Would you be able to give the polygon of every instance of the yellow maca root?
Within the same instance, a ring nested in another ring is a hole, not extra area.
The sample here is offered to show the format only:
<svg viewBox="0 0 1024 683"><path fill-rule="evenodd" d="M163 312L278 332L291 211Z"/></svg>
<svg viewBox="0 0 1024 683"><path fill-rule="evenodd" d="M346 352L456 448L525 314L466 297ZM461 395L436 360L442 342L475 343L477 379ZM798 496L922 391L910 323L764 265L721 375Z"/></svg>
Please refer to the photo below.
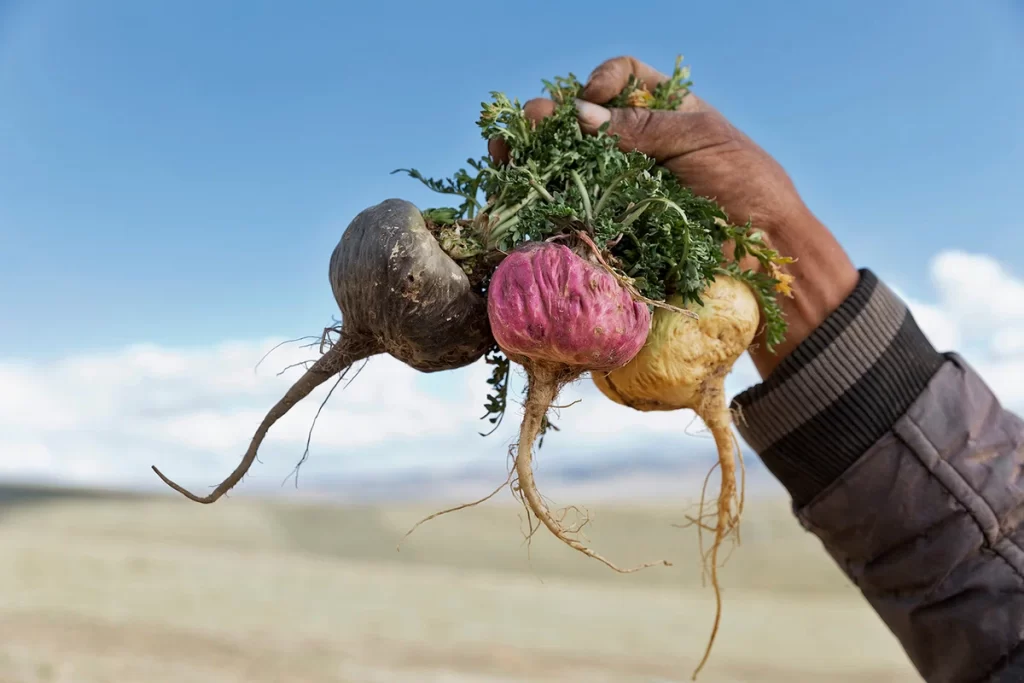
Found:
<svg viewBox="0 0 1024 683"><path fill-rule="evenodd" d="M702 293L703 306L692 304L685 307L698 315L696 319L665 309L657 309L653 315L651 331L642 350L625 366L607 373L593 373L593 380L602 393L615 402L643 411L691 409L702 419L716 441L721 478L713 543L705 557L716 599L716 616L705 654L694 673L694 679L707 661L719 627L721 614L721 597L717 574L719 549L730 536L737 535L742 507L742 493L737 486L736 465L737 444L731 431L732 417L725 399L724 380L736 361L753 342L760 320L760 310L755 296L747 285L733 278L721 275ZM695 520L701 529L705 527L702 509ZM669 298L668 303L681 306L682 300Z"/></svg>

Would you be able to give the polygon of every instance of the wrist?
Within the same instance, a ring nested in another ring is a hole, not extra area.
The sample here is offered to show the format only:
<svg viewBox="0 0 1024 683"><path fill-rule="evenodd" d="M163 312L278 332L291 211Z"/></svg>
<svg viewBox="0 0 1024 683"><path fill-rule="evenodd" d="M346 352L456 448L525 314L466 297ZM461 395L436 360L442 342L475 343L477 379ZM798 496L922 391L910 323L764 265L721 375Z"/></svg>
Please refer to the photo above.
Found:
<svg viewBox="0 0 1024 683"><path fill-rule="evenodd" d="M905 305L871 270L861 270L855 289L816 330L763 381L736 396L731 407L743 416L736 423L743 438L790 493L797 508L805 506L858 461L903 416L947 359L928 342Z"/></svg>
<svg viewBox="0 0 1024 683"><path fill-rule="evenodd" d="M786 339L769 351L766 346L763 334L758 336L750 350L750 355L762 378L766 377L809 336L846 300L856 287L859 277L858 271L831 232L805 207L795 218L785 221L784 225L766 225L762 228L767 243L783 255L794 258L795 262L785 267L785 271L793 277L792 287L793 297L781 297L780 303L787 325Z"/></svg>

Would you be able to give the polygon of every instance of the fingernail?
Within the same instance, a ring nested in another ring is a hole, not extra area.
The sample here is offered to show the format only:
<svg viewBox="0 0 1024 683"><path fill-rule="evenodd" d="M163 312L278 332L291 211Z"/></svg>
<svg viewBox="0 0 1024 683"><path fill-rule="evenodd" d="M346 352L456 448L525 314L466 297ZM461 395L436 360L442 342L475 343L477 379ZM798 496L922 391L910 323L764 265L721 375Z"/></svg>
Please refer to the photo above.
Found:
<svg viewBox="0 0 1024 683"><path fill-rule="evenodd" d="M578 116L582 127L595 130L605 123L609 122L611 117L611 113L607 108L576 98L575 103L578 112Z"/></svg>

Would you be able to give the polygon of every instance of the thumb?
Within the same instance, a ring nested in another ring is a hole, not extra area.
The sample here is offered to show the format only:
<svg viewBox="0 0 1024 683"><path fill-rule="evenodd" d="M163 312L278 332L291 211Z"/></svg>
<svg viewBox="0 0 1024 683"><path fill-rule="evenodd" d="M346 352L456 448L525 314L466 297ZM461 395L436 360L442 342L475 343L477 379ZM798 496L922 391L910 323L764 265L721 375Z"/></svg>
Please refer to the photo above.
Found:
<svg viewBox="0 0 1024 683"><path fill-rule="evenodd" d="M728 141L732 137L724 120L713 111L687 112L638 108L608 108L582 100L577 100L576 104L580 126L584 133L596 134L602 125L608 124L608 134L620 137L620 147L626 151L636 150L661 162Z"/></svg>

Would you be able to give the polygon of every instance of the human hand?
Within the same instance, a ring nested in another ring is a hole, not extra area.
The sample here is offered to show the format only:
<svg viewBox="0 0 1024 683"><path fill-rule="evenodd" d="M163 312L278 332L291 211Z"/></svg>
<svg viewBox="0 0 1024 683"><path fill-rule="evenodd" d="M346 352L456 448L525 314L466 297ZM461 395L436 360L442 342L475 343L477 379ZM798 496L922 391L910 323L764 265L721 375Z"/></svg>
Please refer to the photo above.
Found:
<svg viewBox="0 0 1024 683"><path fill-rule="evenodd" d="M637 150L651 157L696 193L716 200L733 224L750 223L765 234L765 241L784 255L798 259L786 269L794 278L794 298L781 301L788 325L786 340L770 352L759 342L749 351L762 377L766 376L790 353L853 291L859 275L832 234L805 205L788 175L777 161L701 99L689 92L675 111L628 108L615 109L603 107L624 88L633 75L650 90L669 77L631 57L619 57L604 62L591 75L577 103L582 131L593 134L605 123L609 123L608 133L619 136L622 149ZM555 104L540 97L525 104L525 114L535 122L554 112ZM488 146L493 157L501 159L506 154L500 141L492 140ZM757 268L757 261L742 264L747 268Z"/></svg>

